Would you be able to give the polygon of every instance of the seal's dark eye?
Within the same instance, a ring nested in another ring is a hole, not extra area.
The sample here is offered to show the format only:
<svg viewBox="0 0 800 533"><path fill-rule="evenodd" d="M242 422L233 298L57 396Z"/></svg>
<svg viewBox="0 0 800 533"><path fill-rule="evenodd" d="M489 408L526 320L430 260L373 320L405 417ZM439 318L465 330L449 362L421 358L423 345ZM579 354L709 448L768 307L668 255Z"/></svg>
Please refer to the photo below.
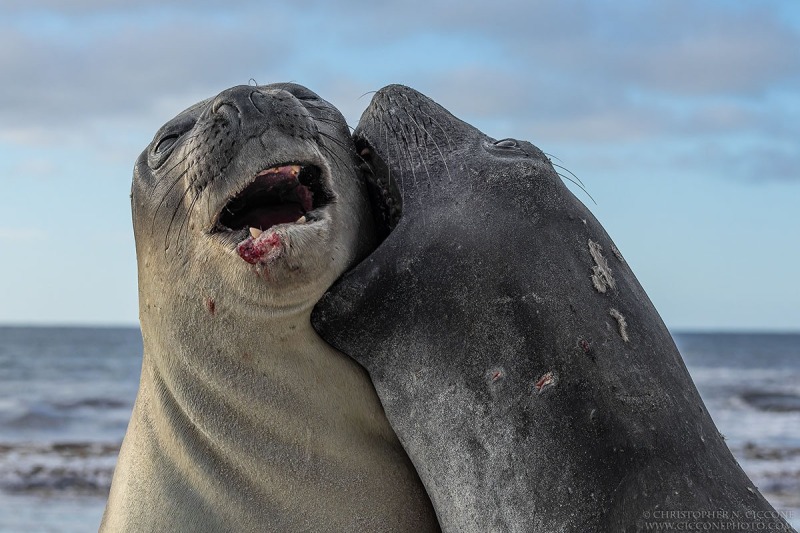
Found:
<svg viewBox="0 0 800 533"><path fill-rule="evenodd" d="M159 129L146 149L149 166L154 169L158 168L167 160L181 143L188 142L188 135L196 125L202 113L206 111L212 104L212 100L205 100L183 112Z"/></svg>
<svg viewBox="0 0 800 533"><path fill-rule="evenodd" d="M493 143L495 147L506 148L514 148L518 147L517 141L509 138L510 139L505 139L499 140Z"/></svg>
<svg viewBox="0 0 800 533"><path fill-rule="evenodd" d="M169 134L160 139L156 145L154 149L154 154L159 155L164 153L174 146L179 137L179 134Z"/></svg>

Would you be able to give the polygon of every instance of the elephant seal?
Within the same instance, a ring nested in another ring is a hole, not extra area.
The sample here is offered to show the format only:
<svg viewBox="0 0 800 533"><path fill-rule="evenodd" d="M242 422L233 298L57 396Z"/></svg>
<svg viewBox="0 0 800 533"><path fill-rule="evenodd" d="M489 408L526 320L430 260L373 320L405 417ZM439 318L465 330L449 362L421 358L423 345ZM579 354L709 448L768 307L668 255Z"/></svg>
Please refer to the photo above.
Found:
<svg viewBox="0 0 800 533"><path fill-rule="evenodd" d="M312 316L312 325L334 346L367 368L389 419L423 481L445 532L617 532L672 527L689 530L742 525L790 529L740 469L710 418L666 327L609 236L588 210L565 187L545 154L527 141L492 139L418 92L404 86L389 86L375 93L354 134L361 155L371 164L388 238L323 297Z"/></svg>
<svg viewBox="0 0 800 533"><path fill-rule="evenodd" d="M140 314L144 351L140 388L119 457L101 531L439 531L435 516L421 482L388 423L365 370L323 342L311 328L309 318L313 305L336 278L373 246L371 214L350 133L340 112L312 92L295 84L233 87L188 109L162 127L135 165L132 192L132 210L138 262Z"/></svg>

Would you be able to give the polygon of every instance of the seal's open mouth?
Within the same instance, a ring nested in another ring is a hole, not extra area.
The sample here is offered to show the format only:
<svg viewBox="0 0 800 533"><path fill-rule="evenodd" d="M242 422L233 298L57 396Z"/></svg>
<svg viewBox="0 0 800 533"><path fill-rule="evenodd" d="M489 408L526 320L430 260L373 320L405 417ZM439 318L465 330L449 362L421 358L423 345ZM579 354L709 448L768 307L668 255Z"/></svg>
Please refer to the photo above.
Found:
<svg viewBox="0 0 800 533"><path fill-rule="evenodd" d="M248 186L232 198L224 207L218 217L214 232L238 232L246 228L254 238L262 232L276 225L293 223L302 224L314 220L314 211L330 202L332 197L325 187L320 169L314 165L284 164L261 171Z"/></svg>

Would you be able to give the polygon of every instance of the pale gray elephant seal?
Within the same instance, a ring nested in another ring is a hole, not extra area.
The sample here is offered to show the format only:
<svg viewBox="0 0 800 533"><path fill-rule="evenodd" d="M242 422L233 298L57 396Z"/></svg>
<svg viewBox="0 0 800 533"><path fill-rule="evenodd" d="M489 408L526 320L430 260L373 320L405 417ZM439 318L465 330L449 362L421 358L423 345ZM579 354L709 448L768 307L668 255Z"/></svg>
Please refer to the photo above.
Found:
<svg viewBox="0 0 800 533"><path fill-rule="evenodd" d="M430 99L407 87L391 86L377 92L354 134L361 155L373 165L387 227L396 226L383 243L321 300L312 320L323 338L367 367L393 426L427 488L444 532L613 532L654 530L790 530L739 467L711 420L673 342L652 304L602 226L562 183L547 157L530 143L511 139L495 140L459 120Z"/></svg>
<svg viewBox="0 0 800 533"><path fill-rule="evenodd" d="M387 421L371 383L361 367L323 342L309 326L311 308L331 283L372 246L371 217L349 132L340 112L312 92L295 84L235 87L186 110L164 126L136 163L131 193L138 261L140 312L144 354L140 388L114 477L101 529L109 532L292 531L438 531L438 526L425 491Z"/></svg>

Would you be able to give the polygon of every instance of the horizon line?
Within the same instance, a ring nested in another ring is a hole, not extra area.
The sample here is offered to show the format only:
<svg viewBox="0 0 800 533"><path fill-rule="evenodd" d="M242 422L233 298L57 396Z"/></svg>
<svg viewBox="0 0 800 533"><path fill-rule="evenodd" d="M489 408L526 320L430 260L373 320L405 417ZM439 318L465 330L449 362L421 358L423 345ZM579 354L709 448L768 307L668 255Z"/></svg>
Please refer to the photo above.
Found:
<svg viewBox="0 0 800 533"><path fill-rule="evenodd" d="M24 329L140 329L140 325L136 323L105 323L99 322L95 323L87 322L76 323L60 322L0 322L0 329L9 329L13 328ZM667 327L670 334L720 334L743 335L800 335L800 329L761 328L757 327L742 328L732 327L679 327L675 328Z"/></svg>

